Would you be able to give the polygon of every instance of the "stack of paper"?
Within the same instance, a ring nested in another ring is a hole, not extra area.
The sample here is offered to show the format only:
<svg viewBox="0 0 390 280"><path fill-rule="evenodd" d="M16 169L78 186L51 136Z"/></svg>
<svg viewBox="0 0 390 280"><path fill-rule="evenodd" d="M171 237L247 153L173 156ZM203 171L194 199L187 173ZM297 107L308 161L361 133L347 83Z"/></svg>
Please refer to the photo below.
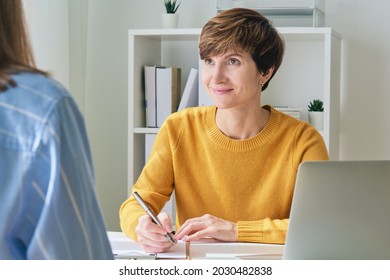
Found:
<svg viewBox="0 0 390 280"><path fill-rule="evenodd" d="M297 108L286 106L274 106L273 108L286 114L298 119L300 119L301 116L300 115L302 109L301 108Z"/></svg>
<svg viewBox="0 0 390 280"><path fill-rule="evenodd" d="M172 247L167 251L163 253L154 254L146 253L138 243L131 240L127 237L121 232L107 232L115 259L186 259L186 242L179 241Z"/></svg>
<svg viewBox="0 0 390 280"><path fill-rule="evenodd" d="M144 66L145 82L145 96L146 118L146 127L160 127L166 118L172 113L176 111L180 100L181 84L181 68L171 67Z"/></svg>
<svg viewBox="0 0 390 280"><path fill-rule="evenodd" d="M166 118L172 113L176 111L179 103L181 90L181 69L173 67L163 67L157 68L156 75L156 80L157 120L157 127L161 127Z"/></svg>
<svg viewBox="0 0 390 280"><path fill-rule="evenodd" d="M187 80L183 93L181 97L180 103L177 111L179 111L185 108L191 107L198 106L198 70L194 68L191 68L190 73Z"/></svg>

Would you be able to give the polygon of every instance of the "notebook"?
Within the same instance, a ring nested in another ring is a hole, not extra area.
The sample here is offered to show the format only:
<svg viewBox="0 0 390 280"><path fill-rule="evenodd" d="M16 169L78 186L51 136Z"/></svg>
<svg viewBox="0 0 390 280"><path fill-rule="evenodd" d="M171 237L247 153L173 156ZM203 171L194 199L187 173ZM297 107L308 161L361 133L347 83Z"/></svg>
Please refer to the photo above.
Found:
<svg viewBox="0 0 390 280"><path fill-rule="evenodd" d="M339 259L390 259L390 161L322 161L320 162L306 162L301 164L298 171L290 215L290 222L283 254L283 259L318 259L332 260Z"/></svg>

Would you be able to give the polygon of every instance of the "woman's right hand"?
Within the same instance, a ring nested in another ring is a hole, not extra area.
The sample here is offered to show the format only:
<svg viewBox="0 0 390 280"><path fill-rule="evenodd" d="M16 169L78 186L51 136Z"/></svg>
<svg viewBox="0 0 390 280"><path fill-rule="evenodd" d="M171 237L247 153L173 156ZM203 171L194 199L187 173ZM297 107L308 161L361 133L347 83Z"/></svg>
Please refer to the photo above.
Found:
<svg viewBox="0 0 390 280"><path fill-rule="evenodd" d="M154 223L148 215L144 215L139 218L137 228L136 226L135 230L137 237L138 242L146 253L159 253L164 252L170 248L174 245L166 236L167 232L172 232L172 228L171 221L167 213L163 212L158 215L158 217L164 227L162 227Z"/></svg>

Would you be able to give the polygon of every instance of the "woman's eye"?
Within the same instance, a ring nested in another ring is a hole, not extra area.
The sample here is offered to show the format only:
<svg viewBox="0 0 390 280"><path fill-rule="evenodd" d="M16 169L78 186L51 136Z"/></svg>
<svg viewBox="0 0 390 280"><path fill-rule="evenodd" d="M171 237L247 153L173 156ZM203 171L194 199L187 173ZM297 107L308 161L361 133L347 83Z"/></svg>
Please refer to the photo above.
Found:
<svg viewBox="0 0 390 280"><path fill-rule="evenodd" d="M212 64L212 60L208 58L206 58L205 60L204 58L204 63L208 65L211 64Z"/></svg>
<svg viewBox="0 0 390 280"><path fill-rule="evenodd" d="M236 65L240 63L240 61L238 59L234 58L230 58L229 60L229 64L232 65Z"/></svg>

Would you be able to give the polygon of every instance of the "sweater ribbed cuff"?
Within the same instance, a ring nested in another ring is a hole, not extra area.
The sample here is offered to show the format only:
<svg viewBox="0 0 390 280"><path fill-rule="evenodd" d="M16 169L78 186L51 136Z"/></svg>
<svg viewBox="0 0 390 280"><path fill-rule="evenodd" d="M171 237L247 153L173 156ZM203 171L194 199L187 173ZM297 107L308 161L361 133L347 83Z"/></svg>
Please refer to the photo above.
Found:
<svg viewBox="0 0 390 280"><path fill-rule="evenodd" d="M259 242L259 243L263 241L263 222L261 221L239 221L238 224L238 242Z"/></svg>

